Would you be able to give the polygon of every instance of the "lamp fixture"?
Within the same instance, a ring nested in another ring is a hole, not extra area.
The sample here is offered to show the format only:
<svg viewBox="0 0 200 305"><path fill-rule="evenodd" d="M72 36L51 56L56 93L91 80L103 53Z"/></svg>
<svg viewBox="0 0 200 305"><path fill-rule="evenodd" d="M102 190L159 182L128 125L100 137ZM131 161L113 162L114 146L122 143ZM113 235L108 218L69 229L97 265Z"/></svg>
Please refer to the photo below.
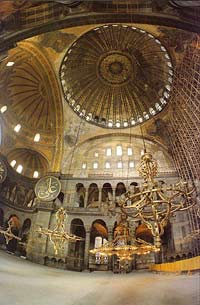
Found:
<svg viewBox="0 0 200 305"><path fill-rule="evenodd" d="M147 153L144 149L144 153L141 157L141 162L138 170L140 175L143 177L144 181L141 188L135 192L131 190L125 193L119 201L118 204L122 213L124 213L136 221L139 219L150 229L154 237L154 244L157 249L161 246L161 241L160 237L164 234L164 228L167 224L170 218L175 212L187 210L195 205L194 195L194 188L190 186L188 182L183 182L181 181L175 184L167 186L163 181L158 181L154 179L157 174L157 162L153 158L151 153ZM112 215L119 211L114 207L110 207L106 206L106 212L110 211Z"/></svg>
<svg viewBox="0 0 200 305"><path fill-rule="evenodd" d="M12 220L11 218L8 222L8 228L5 230L4 230L0 228L0 234L3 234L5 238L6 244L10 243L8 242L11 241L13 239L15 239L21 241L21 238L12 233L12 228L13 230L14 225L12 221Z"/></svg>
<svg viewBox="0 0 200 305"><path fill-rule="evenodd" d="M133 255L144 255L148 254L152 252L159 252L160 248L154 245L143 240L130 235L129 228L129 224L127 220L127 216L123 214L121 214L121 219L115 231L113 241L104 243L102 246L94 248L95 249L90 250L90 253L98 257L101 256L104 258L108 256L112 256L115 255L117 256L119 260L131 260L133 259Z"/></svg>
<svg viewBox="0 0 200 305"><path fill-rule="evenodd" d="M83 238L77 236L66 232L65 229L65 220L67 216L65 209L62 206L56 213L56 223L55 227L51 230L52 229L46 229L41 227L38 229L34 231L41 234L42 234L48 237L50 241L53 245L55 255L62 254L64 250L64 246L66 242L71 241L83 240Z"/></svg>

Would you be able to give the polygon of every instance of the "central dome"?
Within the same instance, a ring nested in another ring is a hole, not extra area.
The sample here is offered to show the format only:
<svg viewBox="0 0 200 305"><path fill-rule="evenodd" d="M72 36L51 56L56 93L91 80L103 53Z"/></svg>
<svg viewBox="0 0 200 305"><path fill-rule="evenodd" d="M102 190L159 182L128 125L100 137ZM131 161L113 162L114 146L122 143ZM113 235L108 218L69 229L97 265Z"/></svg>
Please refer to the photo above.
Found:
<svg viewBox="0 0 200 305"><path fill-rule="evenodd" d="M60 79L66 101L77 114L89 122L105 128L122 128L136 125L150 118L160 112L167 103L171 86L173 73L171 60L165 48L158 39L151 34L141 29L130 26L116 24L101 26L93 29L80 36L71 46L67 51L62 62L60 70Z"/></svg>

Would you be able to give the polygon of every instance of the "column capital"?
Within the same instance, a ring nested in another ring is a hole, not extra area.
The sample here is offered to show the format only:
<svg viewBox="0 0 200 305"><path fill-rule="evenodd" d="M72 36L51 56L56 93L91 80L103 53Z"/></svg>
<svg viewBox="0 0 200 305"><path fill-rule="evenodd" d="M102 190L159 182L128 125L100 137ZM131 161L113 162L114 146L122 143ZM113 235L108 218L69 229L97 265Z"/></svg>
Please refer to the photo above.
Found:
<svg viewBox="0 0 200 305"><path fill-rule="evenodd" d="M85 228L86 234L89 233L90 233L91 227L91 225L85 225Z"/></svg>

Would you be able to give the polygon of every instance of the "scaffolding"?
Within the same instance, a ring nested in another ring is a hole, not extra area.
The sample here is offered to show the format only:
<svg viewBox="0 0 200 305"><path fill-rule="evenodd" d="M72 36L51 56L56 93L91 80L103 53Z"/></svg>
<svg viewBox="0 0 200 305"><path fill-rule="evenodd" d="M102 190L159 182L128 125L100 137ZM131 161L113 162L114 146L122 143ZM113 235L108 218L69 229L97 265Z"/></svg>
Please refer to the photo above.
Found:
<svg viewBox="0 0 200 305"><path fill-rule="evenodd" d="M171 102L172 110L170 115L168 128L170 143L170 149L174 160L175 166L180 177L185 180L191 180L194 186L196 182L200 180L200 35L195 35L193 41L186 50L183 59L174 71L174 85ZM197 211L198 207L196 206L193 210L188 212L189 216L191 234L200 229L200 219ZM199 254L200 248L200 240L198 238L193 240L193 245L195 254Z"/></svg>

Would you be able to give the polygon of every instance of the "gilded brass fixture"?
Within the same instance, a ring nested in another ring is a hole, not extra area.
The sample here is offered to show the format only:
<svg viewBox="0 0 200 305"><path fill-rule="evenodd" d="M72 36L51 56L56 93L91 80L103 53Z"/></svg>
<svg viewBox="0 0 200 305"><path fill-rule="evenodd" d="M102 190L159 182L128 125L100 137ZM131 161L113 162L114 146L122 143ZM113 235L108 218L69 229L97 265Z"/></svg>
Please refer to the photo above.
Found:
<svg viewBox="0 0 200 305"><path fill-rule="evenodd" d="M74 242L79 240L83 240L83 238L77 236L66 232L65 229L65 223L64 225L67 215L65 210L62 206L56 213L56 226L52 229L46 229L41 227L38 229L34 231L41 234L42 234L48 237L50 241L53 245L55 255L62 254L64 250L64 246L69 240Z"/></svg>
<svg viewBox="0 0 200 305"><path fill-rule="evenodd" d="M21 238L12 233L12 230L14 226L11 218L8 222L8 228L6 230L0 229L0 233L4 235L6 243L7 244L13 239L15 239L21 241Z"/></svg>
<svg viewBox="0 0 200 305"><path fill-rule="evenodd" d="M157 181L153 178L157 175L157 162L153 159L152 154L145 152L141 158L141 162L138 170L140 175L143 177L144 181L140 189L136 192L129 191L122 195L118 203L122 212L128 216L136 220L140 219L151 231L154 237L155 246L159 248L161 244L160 236L164 233L164 228L173 214L178 211L184 211L194 206L196 202L194 201L193 194L195 189L189 186L188 182L183 182L181 181L175 184L167 186L163 181ZM115 208L106 208L113 213Z"/></svg>
<svg viewBox="0 0 200 305"><path fill-rule="evenodd" d="M128 221L124 221L122 216L121 220L114 232L114 237L113 241L104 243L101 247L93 248L95 249L90 250L90 253L93 254L103 256L109 256L116 255L119 259L120 260L131 260L133 259L133 255L144 255L148 254L152 252L159 252L160 248L139 238L136 238L130 234ZM121 214L124 216L126 215Z"/></svg>

